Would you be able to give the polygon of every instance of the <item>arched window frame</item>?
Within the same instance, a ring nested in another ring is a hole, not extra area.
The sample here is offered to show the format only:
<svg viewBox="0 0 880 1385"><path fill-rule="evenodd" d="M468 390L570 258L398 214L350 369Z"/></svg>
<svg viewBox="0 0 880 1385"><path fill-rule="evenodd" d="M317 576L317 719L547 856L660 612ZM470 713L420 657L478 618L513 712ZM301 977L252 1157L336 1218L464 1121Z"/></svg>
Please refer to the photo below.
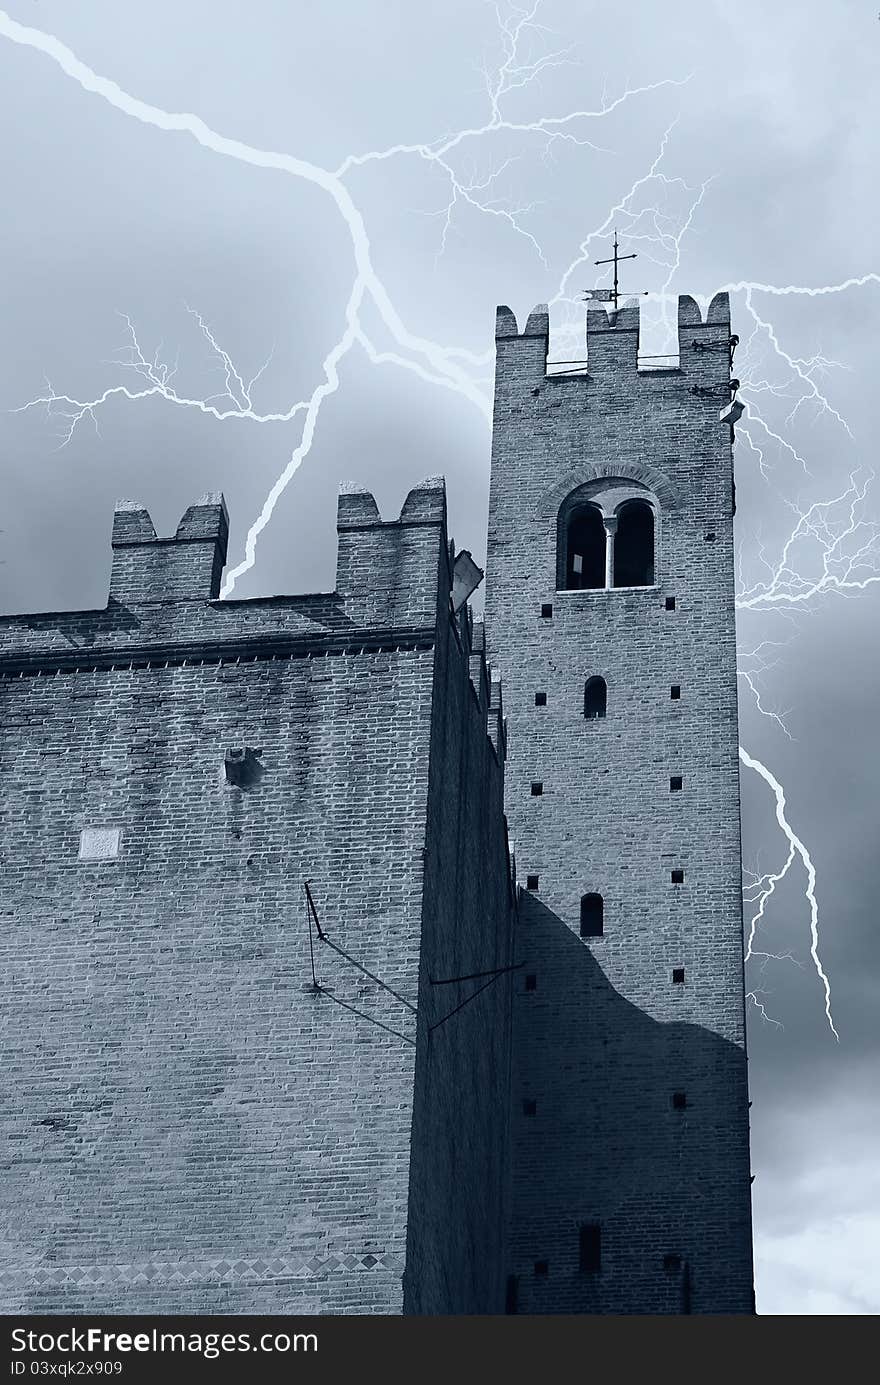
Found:
<svg viewBox="0 0 880 1385"><path fill-rule="evenodd" d="M572 589L567 587L569 523L574 512L587 504L599 509L606 531L606 558L608 554L608 536L613 536L617 526L620 511L629 501L640 500L649 505L653 513L654 535L654 570L652 583L634 587L613 587L613 562L606 562L606 582L604 588L585 588L580 590L631 591L655 590L662 582L662 557L663 553L662 510L658 496L643 483L623 477L610 476L595 479L576 487L562 500L557 513L556 536L556 592L565 592Z"/></svg>
<svg viewBox="0 0 880 1385"><path fill-rule="evenodd" d="M580 903L580 937L595 938L604 937L604 925L605 913L603 896L596 891L590 891L581 896Z"/></svg>
<svg viewBox="0 0 880 1385"><path fill-rule="evenodd" d="M584 718L590 720L607 718L607 681L600 675L593 675L586 679L584 690Z"/></svg>
<svg viewBox="0 0 880 1385"><path fill-rule="evenodd" d="M657 552L657 512L655 507L647 496L630 497L620 501L615 508L614 514L615 524L615 539L614 554L610 574L610 585L616 590L631 590L639 588L650 588L656 586ZM621 519L627 510L638 506L642 507L651 515L652 537L651 581L630 586L618 585L616 580L618 556L617 541Z"/></svg>
<svg viewBox="0 0 880 1385"><path fill-rule="evenodd" d="M602 590L605 586L607 562L606 552L608 540L604 516L600 507L590 500L569 507L566 516L563 543L564 549L562 583L565 590ZM572 565L572 534L576 521L586 518L594 530L602 549L595 548L593 552L578 554L584 565L581 571L581 580L577 580L577 574L570 573L569 569Z"/></svg>

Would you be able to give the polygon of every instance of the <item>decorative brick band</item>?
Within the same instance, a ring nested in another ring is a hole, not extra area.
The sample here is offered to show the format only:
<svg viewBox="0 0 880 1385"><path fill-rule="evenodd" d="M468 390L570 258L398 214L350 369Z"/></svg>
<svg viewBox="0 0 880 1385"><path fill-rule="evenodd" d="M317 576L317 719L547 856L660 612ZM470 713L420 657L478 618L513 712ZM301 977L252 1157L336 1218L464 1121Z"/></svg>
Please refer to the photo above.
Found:
<svg viewBox="0 0 880 1385"><path fill-rule="evenodd" d="M385 1272L399 1276L405 1267L403 1254L340 1254L301 1256L267 1256L233 1260L221 1258L203 1260L193 1259L79 1266L40 1264L10 1268L0 1272L0 1284L12 1286L26 1282L45 1286L72 1287L126 1283L135 1284L227 1283L234 1282L261 1283L287 1279L311 1279L334 1273Z"/></svg>
<svg viewBox="0 0 880 1385"><path fill-rule="evenodd" d="M332 655L353 655L397 651L430 650L434 646L435 630L429 626L371 631L357 630L322 635L294 636L275 635L255 638L234 638L220 641L159 643L152 645L68 651L36 651L30 654L0 658L0 678L97 671L113 669L160 668L262 661Z"/></svg>
<svg viewBox="0 0 880 1385"><path fill-rule="evenodd" d="M654 466L642 461L615 460L596 462L584 462L546 490L538 502L535 512L549 520L555 518L564 500L575 490L589 482L606 478L631 480L644 485L656 495L664 510L678 509L682 501L680 489L665 472Z"/></svg>

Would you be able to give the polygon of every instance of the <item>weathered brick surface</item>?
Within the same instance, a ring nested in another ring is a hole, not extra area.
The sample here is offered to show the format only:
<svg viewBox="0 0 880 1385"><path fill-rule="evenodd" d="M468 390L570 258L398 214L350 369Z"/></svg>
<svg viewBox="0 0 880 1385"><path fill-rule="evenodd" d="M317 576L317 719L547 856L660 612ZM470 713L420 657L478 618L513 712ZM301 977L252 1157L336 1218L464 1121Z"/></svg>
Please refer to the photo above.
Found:
<svg viewBox="0 0 880 1385"><path fill-rule="evenodd" d="M612 327L603 313L588 313L588 374L546 378L547 315L536 311L520 337L509 309L499 313L486 605L487 653L503 678L509 727L506 804L520 881L537 874L540 888L521 899L516 951L536 979L533 991L516 980L512 1101L514 1184L509 1266L522 1312L750 1312L752 1303L747 1091L745 1060L733 570L732 473L729 428L718 420L728 373L729 312L721 294L703 322L692 299L679 300L680 369L645 372L637 370L638 309L624 307ZM602 476L645 487L659 503L656 586L629 590L557 591L557 515L570 492ZM592 890L605 897L605 935L598 940L579 937L579 898ZM602 1270L597 1275L578 1269L578 1227L602 1225ZM594 674L608 681L607 718L584 719L584 681ZM687 1109L672 1109L672 1093L686 1092ZM679 1255L683 1269L663 1269L665 1255ZM670 794L670 775L682 774L683 791ZM685 967L685 985L672 984L673 967ZM684 868L685 883L672 885L671 869ZM531 796L531 781L543 781L543 795ZM552 619L541 619L541 604L552 603ZM546 691L546 706L535 707L535 691ZM671 684L681 685L681 701L670 700Z"/></svg>
<svg viewBox="0 0 880 1385"><path fill-rule="evenodd" d="M486 735L488 717L498 724L481 653L471 655L471 624L466 614L438 634L429 789L422 958L429 1035L418 1053L405 1311L416 1313L499 1313L504 1311L504 1238L508 1168L508 1112L510 1072L510 973L490 974L511 965L513 895L503 814L503 761ZM491 973L454 984L430 984L481 973Z"/></svg>
<svg viewBox="0 0 880 1385"><path fill-rule="evenodd" d="M6 1311L401 1313L405 1292L427 1312L452 1302L488 1312L497 1301L506 1104L496 1073L507 1071L504 987L429 1037L428 1027L442 1006L427 978L440 968L508 958L510 909L501 803L502 770L487 737L487 713L469 689L469 630L451 632L443 486L429 483L410 494L401 521L382 526L370 496L346 495L340 505L340 580L337 594L217 603L213 538L189 527L221 527L221 508L193 507L173 542L151 540L141 511L121 511L115 597L106 611L9 618L0 622L0 690L5 741L0 769L4 1087L2 1109L4 1240L0 1285ZM324 943L314 942L319 991L313 991L303 886L309 878L327 936L419 1010L417 1016ZM78 860L79 832L85 827L122 829L117 859ZM225 751L254 749L257 772L246 788L226 782ZM467 804L466 832L442 806L446 792Z"/></svg>

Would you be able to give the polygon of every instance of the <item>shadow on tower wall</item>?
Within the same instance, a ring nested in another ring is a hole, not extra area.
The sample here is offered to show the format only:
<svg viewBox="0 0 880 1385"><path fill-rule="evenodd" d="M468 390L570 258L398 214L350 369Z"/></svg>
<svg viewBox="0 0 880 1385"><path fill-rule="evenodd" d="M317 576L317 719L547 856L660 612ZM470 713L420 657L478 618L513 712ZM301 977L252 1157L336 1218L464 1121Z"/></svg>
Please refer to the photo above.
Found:
<svg viewBox="0 0 880 1385"><path fill-rule="evenodd" d="M509 1254L508 1310L523 1313L753 1313L747 1073L744 1049L701 1026L683 1021L658 1022L622 997L609 982L602 967L603 950L621 983L645 994L646 945L641 937L630 958L624 939L582 939L533 894L521 892L515 956L526 965L515 975L512 1101L513 1180ZM711 950L689 947L701 959L700 973L674 984L669 944L657 937L652 1003L659 1011L691 1013L695 987L718 986L717 1014L730 993L730 1027L736 1032L735 1006L742 1000L711 966Z"/></svg>

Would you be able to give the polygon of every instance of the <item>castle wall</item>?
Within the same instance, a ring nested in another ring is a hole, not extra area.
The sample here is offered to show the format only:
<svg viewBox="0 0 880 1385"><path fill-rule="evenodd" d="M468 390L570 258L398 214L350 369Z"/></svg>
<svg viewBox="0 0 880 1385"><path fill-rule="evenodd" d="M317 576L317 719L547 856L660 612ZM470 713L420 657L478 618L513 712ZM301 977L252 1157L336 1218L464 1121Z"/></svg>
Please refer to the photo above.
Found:
<svg viewBox="0 0 880 1385"><path fill-rule="evenodd" d="M176 540L158 540L144 511L126 504L114 528L114 593L107 610L0 620L0 713L5 735L0 777L0 874L3 880L4 1205L8 1209L0 1283L5 1311L401 1313L403 1305L416 1054L421 958L425 850L435 696L456 678L436 658L437 629L448 627L449 576L442 484L412 491L399 521L383 526L371 496L353 491L340 498L339 590L334 595L214 602L225 545L225 509L217 496L188 511ZM458 699L457 709L470 720L462 741L479 777L473 802L500 805L500 767L489 768L485 718ZM309 880L328 943L312 939L319 990L313 988L303 881ZM118 855L80 860L82 829L103 830L85 849L111 850L118 829ZM429 846L457 871L456 848L439 829ZM446 959L442 922L431 920L432 954ZM420 1191L432 1165L422 1149L414 1177ZM455 1080L455 1064L441 1065L437 1085ZM467 681L467 657L457 652L458 687ZM474 1140L490 1136L475 1114ZM504 846L496 818L491 847Z"/></svg>
<svg viewBox="0 0 880 1385"><path fill-rule="evenodd" d="M515 983L512 1109L514 1184L510 1261L520 1312L750 1312L752 1305L747 1093L744 1026L730 431L718 417L727 397L729 313L721 295L704 321L692 299L680 299L680 366L642 373L637 368L638 308L588 313L588 368L584 374L546 377L547 314L535 312L520 336L510 310L499 310L486 610L487 653L503 678L509 727L506 806L522 887L535 875L538 887L521 892L516 948L533 980ZM557 516L570 493L603 477L646 488L658 502L657 572L652 586L617 590L557 590ZM591 891L604 896L604 937L580 936L580 898ZM607 717L584 718L584 681L594 675L608 681ZM601 1227L601 1269L581 1268L580 1227ZM673 775L682 775L682 791L669 791ZM672 884L671 870L684 869L684 883ZM687 1097L683 1110L672 1107L675 1092Z"/></svg>
<svg viewBox="0 0 880 1385"><path fill-rule="evenodd" d="M514 898L503 814L503 735L499 686L489 684L482 655L482 629L476 630L476 652L472 652L472 626L467 609L438 631L432 723L424 887L423 982L427 1022L418 1051L410 1193L411 1197L405 1311L415 1313L501 1313L504 1309L504 1282L510 1064L511 973L503 970L512 964ZM474 978L445 985L456 977Z"/></svg>

